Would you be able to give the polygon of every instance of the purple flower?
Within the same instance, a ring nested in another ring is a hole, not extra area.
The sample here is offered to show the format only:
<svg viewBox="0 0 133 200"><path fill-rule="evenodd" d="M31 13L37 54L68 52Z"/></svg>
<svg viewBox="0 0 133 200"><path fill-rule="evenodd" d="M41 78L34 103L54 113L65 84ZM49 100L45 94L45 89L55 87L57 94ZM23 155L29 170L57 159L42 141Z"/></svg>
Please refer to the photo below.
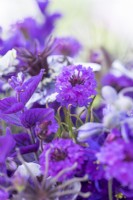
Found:
<svg viewBox="0 0 133 200"><path fill-rule="evenodd" d="M60 180L68 178L74 175L77 171L81 170L82 165L84 161L84 149L80 145L76 144L70 139L63 139L59 138L61 139L56 139L51 142L53 143L46 144L44 147L44 149L40 157L40 163L42 171L44 172L46 168L46 153L49 149L50 150L49 159L49 176L55 176L62 170L67 167L72 167L73 164L76 163L78 164L76 169L74 171L68 172L60 178L62 179Z"/></svg>
<svg viewBox="0 0 133 200"><path fill-rule="evenodd" d="M0 137L0 164L6 163L5 162L5 161L7 157L13 149L14 148L16 143L14 139L12 134L11 133L10 129L8 127L6 130L6 135Z"/></svg>
<svg viewBox="0 0 133 200"><path fill-rule="evenodd" d="M54 110L51 108L33 108L28 110L23 113L22 114L20 118L21 120L22 125L26 128L31 128L37 126L35 125L39 125L45 122L45 126L46 124L48 129L49 127L51 131L56 132L58 127L56 122L54 118Z"/></svg>
<svg viewBox="0 0 133 200"><path fill-rule="evenodd" d="M13 76L9 79L9 83L14 90L16 91L17 95L17 100L23 103L24 104L26 104L29 100L35 91L42 78L44 73L44 69L42 69L39 74L30 78L29 80L25 81L24 82L24 77L23 73L19 73L17 77Z"/></svg>
<svg viewBox="0 0 133 200"><path fill-rule="evenodd" d="M133 85L133 80L131 78L127 77L124 75L118 76L118 77L111 73L109 73L105 75L102 79L102 85L109 85L113 87L118 91L120 91L122 89Z"/></svg>
<svg viewBox="0 0 133 200"><path fill-rule="evenodd" d="M94 135L97 134L102 133L104 129L104 128L103 124L99 123L87 122L89 123L86 123L80 127L78 129L78 135L77 140L81 142L87 141L88 139L89 138Z"/></svg>
<svg viewBox="0 0 133 200"><path fill-rule="evenodd" d="M16 98L14 97L6 97L8 98L1 99L0 102L0 117L2 113L3 114L10 114L15 113L23 109L24 106L22 102L18 102Z"/></svg>
<svg viewBox="0 0 133 200"><path fill-rule="evenodd" d="M57 101L61 103L61 105L66 106L70 105L71 103L74 107L79 106L87 106L87 105L91 100L91 98L89 98L93 95L96 95L96 89L95 91L96 85L96 81L94 75L94 74L91 68L87 68L87 69L81 65L76 65L78 66L71 65L73 66L69 66L65 67L61 74L57 77L56 86L56 90L58 93L57 97Z"/></svg>
<svg viewBox="0 0 133 200"><path fill-rule="evenodd" d="M56 47L57 46L54 52L54 54L61 54L61 55L73 57L77 55L81 49L81 46L79 42L75 38L69 37L64 37L60 38L57 38L55 42Z"/></svg>
<svg viewBox="0 0 133 200"><path fill-rule="evenodd" d="M116 178L123 186L127 186L131 189L133 189L133 176L131 172L133 171L133 150L132 148L133 144L130 142L128 143L121 139L117 139L117 140L105 144L101 149L99 153L97 153L97 156L98 160L106 166L105 169L105 176L107 179Z"/></svg>
<svg viewBox="0 0 133 200"><path fill-rule="evenodd" d="M9 194L5 191L0 189L0 200L8 200Z"/></svg>
<svg viewBox="0 0 133 200"><path fill-rule="evenodd" d="M15 47L24 47L28 49L29 50L33 50L37 43L38 43L41 48L44 48L44 45L47 38L49 37L53 30L55 26L55 22L61 17L60 13L54 13L50 14L47 9L49 2L50 1L41 2L43 1L37 1L38 5L38 9L39 7L42 14L41 17L42 20L40 24L37 20L36 20L30 17L25 18L23 21L17 23L12 25L10 33L10 37L6 40L4 41L0 41L1 48L1 52L2 54L6 53L6 51Z"/></svg>

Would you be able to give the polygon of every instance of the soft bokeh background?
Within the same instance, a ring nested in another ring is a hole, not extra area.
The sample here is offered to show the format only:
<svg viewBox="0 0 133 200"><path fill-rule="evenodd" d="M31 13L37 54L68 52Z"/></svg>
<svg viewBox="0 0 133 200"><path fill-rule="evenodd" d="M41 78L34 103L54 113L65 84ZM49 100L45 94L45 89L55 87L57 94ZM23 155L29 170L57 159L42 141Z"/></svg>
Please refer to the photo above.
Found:
<svg viewBox="0 0 133 200"><path fill-rule="evenodd" d="M96 48L99 46L104 46L111 51L116 53L119 56L124 57L128 52L132 50L133 46L133 25L132 21L133 17L133 0L74 0L76 1L68 0L50 0L49 12L58 11L62 13L62 18L58 22L54 34L56 36L74 36L79 39L84 46L86 50L90 48ZM27 16L32 16L39 20L40 20L41 16L37 8L35 0L0 0L0 25L6 30L8 29L10 24Z"/></svg>

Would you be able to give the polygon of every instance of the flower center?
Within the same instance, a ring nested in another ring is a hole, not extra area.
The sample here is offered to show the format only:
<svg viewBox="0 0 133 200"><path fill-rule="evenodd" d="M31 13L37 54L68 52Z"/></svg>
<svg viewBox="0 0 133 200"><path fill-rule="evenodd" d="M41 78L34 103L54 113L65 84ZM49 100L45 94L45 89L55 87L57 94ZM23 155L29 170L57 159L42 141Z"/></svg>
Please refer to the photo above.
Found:
<svg viewBox="0 0 133 200"><path fill-rule="evenodd" d="M65 159L67 155L67 151L66 153L64 150L57 148L55 148L53 154L52 152L51 158L56 161L66 160Z"/></svg>
<svg viewBox="0 0 133 200"><path fill-rule="evenodd" d="M83 85L85 81L84 80L79 74L80 73L76 74L78 75L74 74L70 77L69 81L73 87L78 84L79 85Z"/></svg>

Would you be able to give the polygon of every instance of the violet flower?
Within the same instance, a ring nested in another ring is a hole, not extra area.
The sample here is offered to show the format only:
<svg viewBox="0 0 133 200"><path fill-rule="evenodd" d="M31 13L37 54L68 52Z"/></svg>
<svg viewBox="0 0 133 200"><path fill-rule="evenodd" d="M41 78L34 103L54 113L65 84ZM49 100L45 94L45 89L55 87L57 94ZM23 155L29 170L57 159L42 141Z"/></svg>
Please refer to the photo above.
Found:
<svg viewBox="0 0 133 200"><path fill-rule="evenodd" d="M55 26L55 22L61 17L61 14L59 13L52 13L52 14L48 12L47 8L49 4L49 1L42 2L37 0L38 7L40 10L42 14L41 16L42 20L40 23L36 20L30 17L26 18L21 22L17 22L17 23L12 25L10 32L10 36L7 40L3 40L1 46L1 50L2 54L4 54L10 49L15 48L24 47L29 50L29 49L32 51L36 45L36 42L40 44L39 45L41 49L44 48L45 40L49 37L53 30Z"/></svg>
<svg viewBox="0 0 133 200"><path fill-rule="evenodd" d="M0 199L3 200L8 200L9 195L8 192L0 189Z"/></svg>
<svg viewBox="0 0 133 200"><path fill-rule="evenodd" d="M75 38L69 37L63 37L59 38L56 38L55 43L56 47L54 52L52 53L54 54L68 56L73 57L77 55L81 49L81 45Z"/></svg>
<svg viewBox="0 0 133 200"><path fill-rule="evenodd" d="M46 134L53 132L55 133L57 131L58 127L58 126L54 118L54 110L51 108L33 108L28 110L23 113L22 114L20 118L22 125L26 128L34 128L36 127L36 131L36 132L40 132L41 130L41 123L42 125L42 129L46 129L44 130L48 133ZM38 126L37 128L36 126L36 125Z"/></svg>
<svg viewBox="0 0 133 200"><path fill-rule="evenodd" d="M91 68L86 69L86 68L81 65L75 66L72 65L72 66L65 67L62 72L57 78L56 83L56 90L58 93L57 97L57 101L61 103L61 105L66 106L67 106L70 104L75 107L78 106L87 106L89 102L91 102L92 99L91 98L92 95L96 95L96 89L95 91L96 85L96 81L94 75L94 74Z"/></svg>
<svg viewBox="0 0 133 200"><path fill-rule="evenodd" d="M74 143L71 139L63 139L59 138L54 140L50 143L45 145L44 148L44 149L40 156L40 163L42 172L45 172L46 167L46 153L49 149L50 150L49 159L49 176L55 177L64 167L70 167L75 163L77 163L77 167L76 170L69 172L68 172L61 177L61 180L63 180L73 176L82 169L82 165L84 162L84 152L85 154L84 148L79 145Z"/></svg>
<svg viewBox="0 0 133 200"><path fill-rule="evenodd" d="M24 81L24 75L21 73L18 74L18 77L13 76L9 79L9 83L14 90L16 91L18 100L19 101L23 103L25 105L29 100L35 91L43 76L44 72L43 68L37 76L30 77L32 78L28 79L30 80Z"/></svg>
<svg viewBox="0 0 133 200"><path fill-rule="evenodd" d="M4 164L5 166L5 162L8 155L9 156L14 147L15 147L16 143L14 139L12 133L11 135L11 131L8 127L6 130L6 135L0 136L0 165L3 165Z"/></svg>
<svg viewBox="0 0 133 200"><path fill-rule="evenodd" d="M128 142L128 143L121 139L118 139L109 143L104 143L106 144L102 147L101 148L100 152L96 154L97 157L100 162L101 163L105 165L105 176L108 180L112 178L114 178L120 182L123 186L127 186L131 189L133 189L133 177L131 172L133 171L133 157L132 142Z"/></svg>

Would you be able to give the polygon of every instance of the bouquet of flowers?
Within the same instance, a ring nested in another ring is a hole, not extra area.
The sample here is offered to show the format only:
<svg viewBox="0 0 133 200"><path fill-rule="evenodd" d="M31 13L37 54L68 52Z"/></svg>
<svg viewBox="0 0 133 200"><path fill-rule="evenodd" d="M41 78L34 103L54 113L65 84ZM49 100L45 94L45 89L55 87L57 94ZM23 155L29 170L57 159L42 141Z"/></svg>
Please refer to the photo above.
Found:
<svg viewBox="0 0 133 200"><path fill-rule="evenodd" d="M12 26L10 36L6 39L0 38L0 77L0 172L0 200L80 200L84 199L89 200L117 200L122 199L133 200L133 180L132 176L133 170L133 74L132 64L128 62L123 62L113 57L103 46L98 50L91 50L90 55L87 62L81 61L76 62L76 58L83 47L74 37L61 37L55 38L51 37L57 19L62 16L58 13L50 14L47 10L49 2L37 1L38 5L43 16L43 20L39 25L34 18L26 18L23 22L18 22Z"/></svg>

